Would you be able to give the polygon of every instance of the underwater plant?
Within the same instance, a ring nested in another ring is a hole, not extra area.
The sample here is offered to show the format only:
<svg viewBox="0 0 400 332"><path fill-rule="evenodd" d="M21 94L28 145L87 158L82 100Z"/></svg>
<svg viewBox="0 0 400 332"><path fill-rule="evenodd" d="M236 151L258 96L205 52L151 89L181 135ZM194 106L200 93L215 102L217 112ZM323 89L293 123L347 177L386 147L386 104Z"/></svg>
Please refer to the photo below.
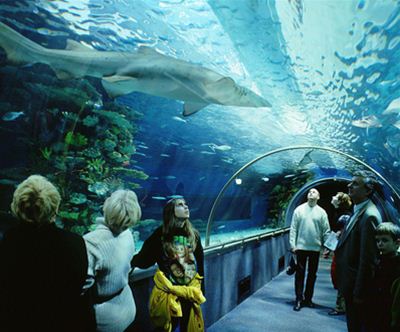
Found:
<svg viewBox="0 0 400 332"><path fill-rule="evenodd" d="M268 197L268 206L270 207L268 211L267 220L266 224L271 228L281 228L285 226L285 217L287 208L290 202L293 197L300 189L303 186L312 178L312 174L302 173L299 171L295 172L293 177L289 179L282 178L280 182L275 184L270 193Z"/></svg>
<svg viewBox="0 0 400 332"><path fill-rule="evenodd" d="M78 79L63 81L57 80L52 72L41 65L36 65L29 68L0 68L1 75L7 75L7 88L0 93L6 107L12 106L16 110L24 110L9 127L0 127L0 132L13 131L19 139L12 143L17 154L15 161L23 160L23 165L0 168L0 177L14 185L32 173L41 174L49 178L59 189L62 196L62 201L58 215L58 225L82 235L93 228L96 217L100 215L104 198L111 192L123 187L131 189L139 187L137 179L145 180L148 176L142 171L129 168L136 163L131 159L135 151L134 139L137 129L135 124L142 115L129 107L111 101L103 103L102 96L87 79ZM6 112L6 108L0 107L0 115Z"/></svg>

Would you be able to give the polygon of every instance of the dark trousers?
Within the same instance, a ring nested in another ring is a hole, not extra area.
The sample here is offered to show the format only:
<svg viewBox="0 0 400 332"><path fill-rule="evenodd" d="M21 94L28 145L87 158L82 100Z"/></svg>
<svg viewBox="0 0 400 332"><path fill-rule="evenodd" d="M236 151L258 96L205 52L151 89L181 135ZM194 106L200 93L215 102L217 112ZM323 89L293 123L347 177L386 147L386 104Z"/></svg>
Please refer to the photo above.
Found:
<svg viewBox="0 0 400 332"><path fill-rule="evenodd" d="M346 316L348 332L370 332L374 331L372 325L372 319L374 312L368 305L362 304L354 303L352 295L345 295ZM378 330L383 331L384 330Z"/></svg>
<svg viewBox="0 0 400 332"><path fill-rule="evenodd" d="M180 297L180 301L182 310L182 317L180 318L173 318L172 321L173 326L172 327L172 331L175 331L179 324L179 332L187 332L187 328L189 320L190 312L192 306L191 302Z"/></svg>
<svg viewBox="0 0 400 332"><path fill-rule="evenodd" d="M311 301L313 296L317 269L318 271L319 257L320 253L315 251L298 250L296 251L297 261L297 267L295 277L295 287L296 301L302 301L303 299L306 301ZM303 297L304 282L306 265L308 265L308 269L307 276L305 292Z"/></svg>

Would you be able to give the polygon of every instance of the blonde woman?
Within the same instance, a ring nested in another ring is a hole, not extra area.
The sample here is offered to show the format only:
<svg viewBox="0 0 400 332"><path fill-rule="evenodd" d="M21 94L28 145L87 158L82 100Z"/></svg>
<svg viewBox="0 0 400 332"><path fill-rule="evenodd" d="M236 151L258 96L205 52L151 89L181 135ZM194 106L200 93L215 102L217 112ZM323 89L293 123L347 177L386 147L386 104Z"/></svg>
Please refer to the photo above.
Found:
<svg viewBox="0 0 400 332"><path fill-rule="evenodd" d="M93 284L94 296L94 308L96 316L97 331L114 332L124 331L134 320L136 313L136 308L132 292L128 284L131 267L130 262L134 254L135 248L133 237L129 228L138 222L141 216L141 211L135 192L127 190L118 190L105 200L103 210L105 218L99 218L97 228L84 236L87 247L89 260L88 285Z"/></svg>
<svg viewBox="0 0 400 332"><path fill-rule="evenodd" d="M175 331L179 324L180 332L197 332L204 331L204 325L200 305L205 301L204 294L204 255L199 233L194 228L189 220L190 212L185 200L181 197L169 201L163 209L163 225L154 231L152 235L145 241L141 250L133 259L132 266L142 268L147 268L157 263L159 269L154 277L155 285L150 300L150 316L155 327L162 331Z"/></svg>
<svg viewBox="0 0 400 332"><path fill-rule="evenodd" d="M334 207L336 209L335 218L336 223L333 228L336 232L338 238L343 231L349 219L350 219L352 203L350 196L347 193L339 192L332 197L331 203ZM338 290L337 294L336 303L336 307L328 312L329 315L345 315L345 301L343 296ZM332 258L331 269L331 277L332 283L335 289L338 289L337 285L336 274L336 257L334 254ZM324 254L327 255L327 252Z"/></svg>
<svg viewBox="0 0 400 332"><path fill-rule="evenodd" d="M0 298L0 321L2 331L94 331L94 321L89 303L86 297L80 296L85 281L88 265L86 249L82 237L57 228L54 223L60 202L60 196L55 186L42 176L33 174L20 184L14 193L11 209L17 220L15 226L6 232L1 245Z"/></svg>

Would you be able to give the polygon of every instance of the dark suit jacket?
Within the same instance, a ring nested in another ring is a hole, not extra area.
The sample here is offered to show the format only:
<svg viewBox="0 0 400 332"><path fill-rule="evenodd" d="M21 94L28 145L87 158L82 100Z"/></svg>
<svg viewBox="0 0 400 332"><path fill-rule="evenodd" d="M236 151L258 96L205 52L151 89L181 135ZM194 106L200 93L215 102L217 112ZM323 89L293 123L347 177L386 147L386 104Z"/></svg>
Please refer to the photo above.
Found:
<svg viewBox="0 0 400 332"><path fill-rule="evenodd" d="M354 222L341 236L335 252L337 268L337 279L339 291L345 296L353 296L361 299L365 299L371 287L375 262L378 255L378 251L375 241L375 231L376 227L382 220L381 216L376 206L370 200L365 207L360 211Z"/></svg>
<svg viewBox="0 0 400 332"><path fill-rule="evenodd" d="M91 304L88 298L80 296L86 277L88 264L85 244L82 237L58 228L54 224L40 225L22 223L6 232L0 246L0 330L5 332L12 331L62 331L69 332L94 330L95 322Z"/></svg>

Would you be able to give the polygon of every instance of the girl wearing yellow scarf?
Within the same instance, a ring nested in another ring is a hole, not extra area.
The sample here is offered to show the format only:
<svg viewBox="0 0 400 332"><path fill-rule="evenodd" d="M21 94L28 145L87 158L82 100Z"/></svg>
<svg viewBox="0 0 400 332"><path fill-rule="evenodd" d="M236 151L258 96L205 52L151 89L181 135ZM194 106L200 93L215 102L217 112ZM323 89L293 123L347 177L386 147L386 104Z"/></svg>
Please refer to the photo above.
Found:
<svg viewBox="0 0 400 332"><path fill-rule="evenodd" d="M205 302L204 293L204 256L199 234L193 227L189 219L190 212L184 198L176 198L169 201L163 211L163 225L154 231L152 235L145 241L141 250L132 260L132 267L147 268L157 263L159 268L154 278L155 284L150 300L150 316L155 327L167 332L173 332L179 324L181 332L204 332L204 326L200 304Z"/></svg>

